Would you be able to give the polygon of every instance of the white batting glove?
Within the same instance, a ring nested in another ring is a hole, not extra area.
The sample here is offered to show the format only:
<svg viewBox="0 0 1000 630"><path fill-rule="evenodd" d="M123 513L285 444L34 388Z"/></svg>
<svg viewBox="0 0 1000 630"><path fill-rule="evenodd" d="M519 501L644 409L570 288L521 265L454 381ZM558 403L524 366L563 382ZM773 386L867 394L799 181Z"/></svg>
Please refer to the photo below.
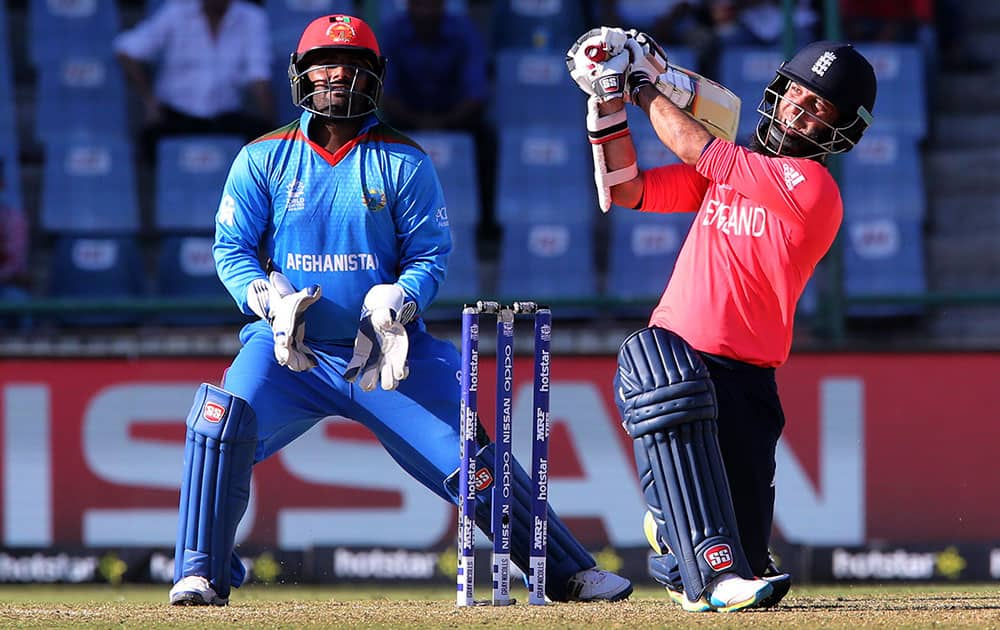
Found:
<svg viewBox="0 0 1000 630"><path fill-rule="evenodd" d="M581 89L589 96L596 96L601 102L623 97L625 89L625 72L629 61L620 57L624 51L628 35L623 29L610 27L600 27L589 31L576 40L567 52L566 63L571 76Z"/></svg>
<svg viewBox="0 0 1000 630"><path fill-rule="evenodd" d="M630 61L626 74L628 100L634 103L636 92L646 85L655 85L657 79L667 68L667 59L666 54L656 41L647 34L633 30L628 31L629 37L624 46L629 53Z"/></svg>
<svg viewBox="0 0 1000 630"><path fill-rule="evenodd" d="M247 300L251 310L271 325L273 336L275 357L279 365L287 367L293 371L305 371L317 366L318 362L313 352L304 342L305 324L303 318L304 311L321 297L321 289L319 285L313 285L297 291L283 274L271 270L267 280L259 279L253 281L248 288Z"/></svg>
<svg viewBox="0 0 1000 630"><path fill-rule="evenodd" d="M370 392L380 383L383 390L394 390L408 375L407 357L408 353L408 336L404 327L412 318L416 310L416 302L406 302L403 290L396 284L380 284L372 287L366 294L354 347L354 353L343 375L348 382L358 381L362 391Z"/></svg>

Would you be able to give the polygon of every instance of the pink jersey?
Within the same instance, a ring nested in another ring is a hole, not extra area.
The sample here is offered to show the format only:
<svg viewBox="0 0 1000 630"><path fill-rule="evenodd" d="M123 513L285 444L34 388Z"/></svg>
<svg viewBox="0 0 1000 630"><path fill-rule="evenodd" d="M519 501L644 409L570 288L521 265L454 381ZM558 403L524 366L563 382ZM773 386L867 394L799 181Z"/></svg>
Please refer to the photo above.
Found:
<svg viewBox="0 0 1000 630"><path fill-rule="evenodd" d="M841 222L843 209L838 186L825 166L809 159L768 157L726 141L714 140L706 149L695 166L669 165L644 172L644 196L641 210L656 212L699 212L682 248L666 289L649 322L676 332L698 350L762 366L775 367L786 362L791 347L795 307L814 268L832 244Z"/></svg>

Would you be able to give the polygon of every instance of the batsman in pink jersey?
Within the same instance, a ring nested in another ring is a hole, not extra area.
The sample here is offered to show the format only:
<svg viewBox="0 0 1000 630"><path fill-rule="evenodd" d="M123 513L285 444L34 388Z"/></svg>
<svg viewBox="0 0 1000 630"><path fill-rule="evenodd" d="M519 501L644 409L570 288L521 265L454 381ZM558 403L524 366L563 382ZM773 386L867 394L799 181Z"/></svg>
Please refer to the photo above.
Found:
<svg viewBox="0 0 1000 630"><path fill-rule="evenodd" d="M601 145L604 164L597 164L597 183L609 186L614 205L644 212L693 212L697 213L664 293L646 327L629 336L621 346L614 386L624 428L632 436L639 477L647 503L647 535L656 553L649 562L650 572L685 611L728 611L773 606L787 593L792 580L772 564L768 548L773 516L775 449L785 421L774 372L789 357L796 305L818 262L830 248L841 224L843 208L838 186L825 165L826 156L851 150L871 123L877 84L871 64L849 44L822 40L808 45L778 68L757 109L761 116L747 148L716 137L657 89L657 66L652 52L664 54L645 34L624 33L639 44L611 42L603 48L623 51L597 63L576 57L593 79L591 116L587 120L592 144ZM639 171L625 111L627 103L647 114L659 138L683 163ZM602 37L622 39L610 29L601 29Z"/></svg>

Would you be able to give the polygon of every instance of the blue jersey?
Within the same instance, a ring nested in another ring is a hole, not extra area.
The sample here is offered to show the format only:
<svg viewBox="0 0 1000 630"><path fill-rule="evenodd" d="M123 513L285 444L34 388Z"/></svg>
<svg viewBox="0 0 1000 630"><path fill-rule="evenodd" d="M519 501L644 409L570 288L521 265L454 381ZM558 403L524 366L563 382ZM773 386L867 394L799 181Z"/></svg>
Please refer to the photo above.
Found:
<svg viewBox="0 0 1000 630"><path fill-rule="evenodd" d="M334 154L307 138L307 129L313 115L306 111L298 120L248 144L238 154L230 170L216 219L216 236L213 250L219 277L245 314L253 314L247 303L247 287L253 280L266 277L260 261L272 259L275 269L282 272L297 289L314 283L322 287L322 298L305 311L306 341L353 345L365 294L375 284L398 283L421 312L432 302L445 275L451 240L443 192L429 156L414 142L370 115L356 137Z"/></svg>

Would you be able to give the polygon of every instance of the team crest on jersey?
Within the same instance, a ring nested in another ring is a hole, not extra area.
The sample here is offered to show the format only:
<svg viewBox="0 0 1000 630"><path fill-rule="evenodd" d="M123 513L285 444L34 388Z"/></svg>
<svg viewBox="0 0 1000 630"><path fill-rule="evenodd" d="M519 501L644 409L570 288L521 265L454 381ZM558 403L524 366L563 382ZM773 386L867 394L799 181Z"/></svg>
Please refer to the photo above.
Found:
<svg viewBox="0 0 1000 630"><path fill-rule="evenodd" d="M357 34L355 29L350 23L350 19L345 16L337 16L336 20L327 29L326 34L333 43L349 43L353 41Z"/></svg>
<svg viewBox="0 0 1000 630"><path fill-rule="evenodd" d="M303 183L297 179L293 179L286 187L286 199L285 212L294 212L303 210L305 207L305 187Z"/></svg>
<svg viewBox="0 0 1000 630"><path fill-rule="evenodd" d="M387 204L387 200L385 192L379 189L370 188L364 196L364 202L367 208L372 212L376 212L385 208Z"/></svg>

